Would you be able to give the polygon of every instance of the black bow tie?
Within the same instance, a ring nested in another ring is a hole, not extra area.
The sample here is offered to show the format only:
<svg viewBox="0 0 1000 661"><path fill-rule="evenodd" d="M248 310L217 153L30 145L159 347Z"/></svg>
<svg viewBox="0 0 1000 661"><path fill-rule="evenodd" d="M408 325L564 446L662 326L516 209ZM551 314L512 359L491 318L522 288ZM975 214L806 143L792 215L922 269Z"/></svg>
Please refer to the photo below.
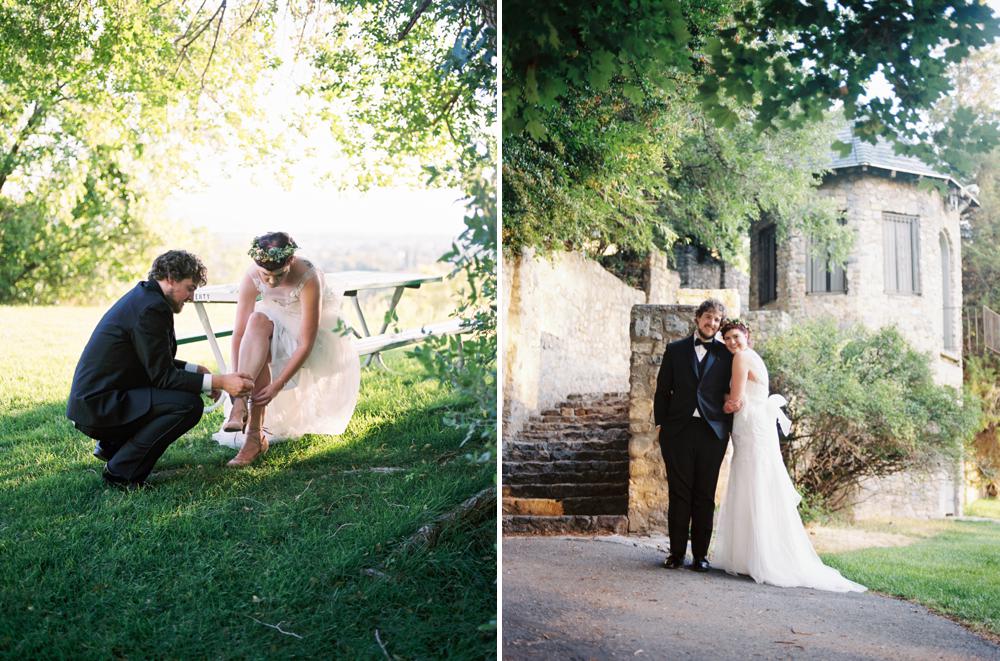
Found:
<svg viewBox="0 0 1000 661"><path fill-rule="evenodd" d="M706 349L710 347L714 341L714 340L705 341L700 339L695 339L695 346L704 346Z"/></svg>

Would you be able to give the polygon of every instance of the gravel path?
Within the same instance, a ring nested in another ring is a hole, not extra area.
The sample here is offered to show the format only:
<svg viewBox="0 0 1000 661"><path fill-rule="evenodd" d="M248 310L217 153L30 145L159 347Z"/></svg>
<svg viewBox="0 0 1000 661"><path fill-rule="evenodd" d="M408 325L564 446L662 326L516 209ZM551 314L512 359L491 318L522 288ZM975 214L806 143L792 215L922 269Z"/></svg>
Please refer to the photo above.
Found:
<svg viewBox="0 0 1000 661"><path fill-rule="evenodd" d="M506 537L503 541L503 579L502 652L504 659L604 659L608 658L665 659L983 659L1000 660L1000 647L917 605L869 593L834 593L808 589L786 589L763 585L716 570L703 575L689 570L667 570L659 566L664 554L650 544L624 538Z"/></svg>

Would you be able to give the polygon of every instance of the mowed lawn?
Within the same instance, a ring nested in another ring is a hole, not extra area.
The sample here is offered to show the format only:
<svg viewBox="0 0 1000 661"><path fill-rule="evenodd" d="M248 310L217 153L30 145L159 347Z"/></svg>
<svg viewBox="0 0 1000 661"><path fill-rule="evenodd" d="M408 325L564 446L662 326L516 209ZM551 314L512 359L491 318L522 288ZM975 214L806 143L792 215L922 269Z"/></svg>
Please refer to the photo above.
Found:
<svg viewBox="0 0 1000 661"><path fill-rule="evenodd" d="M838 569L846 576L876 591L914 601L953 618L996 641L1000 640L1000 522L941 520L903 520L859 522L852 529L882 533L892 533L895 537L909 538L911 543L899 546L874 547L841 553L822 554L823 561Z"/></svg>
<svg viewBox="0 0 1000 661"><path fill-rule="evenodd" d="M209 439L222 421L216 411L169 448L154 470L154 489L126 494L103 486L91 443L64 418L65 402L76 361L103 308L0 308L0 655L23 658L246 658L492 658L496 649L496 519L491 515L442 526L440 536L429 547L405 543L421 528L494 483L496 466L467 461L461 433L442 424L443 415L462 403L402 354L389 356L394 373L365 369L359 406L346 433L340 437L312 436L275 445L250 469L232 470L223 465L235 453ZM209 363L206 344L181 347L180 358ZM199 329L191 309L178 316L178 335Z"/></svg>

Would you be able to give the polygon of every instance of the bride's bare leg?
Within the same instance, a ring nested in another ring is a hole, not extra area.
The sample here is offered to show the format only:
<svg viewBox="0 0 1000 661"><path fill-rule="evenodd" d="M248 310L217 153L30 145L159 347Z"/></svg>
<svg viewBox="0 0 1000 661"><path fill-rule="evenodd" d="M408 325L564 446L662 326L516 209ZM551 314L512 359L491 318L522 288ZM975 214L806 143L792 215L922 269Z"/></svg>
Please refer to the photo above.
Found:
<svg viewBox="0 0 1000 661"><path fill-rule="evenodd" d="M260 371L266 367L270 359L270 344L273 331L273 323L265 314L258 312L253 312L249 317L246 330L240 345L239 360L239 371L245 372L255 376L255 380L259 378ZM247 420L247 403L244 397L233 401L233 405L229 418L223 427L224 431L241 431L245 428Z"/></svg>
<svg viewBox="0 0 1000 661"><path fill-rule="evenodd" d="M244 443L238 454L228 463L229 466L240 467L249 465L261 454L268 450L268 442L262 431L264 416L266 407L257 405L252 403L253 398L251 395L251 405ZM260 392L271 383L271 375L269 366L266 362L256 377L255 382L254 393Z"/></svg>

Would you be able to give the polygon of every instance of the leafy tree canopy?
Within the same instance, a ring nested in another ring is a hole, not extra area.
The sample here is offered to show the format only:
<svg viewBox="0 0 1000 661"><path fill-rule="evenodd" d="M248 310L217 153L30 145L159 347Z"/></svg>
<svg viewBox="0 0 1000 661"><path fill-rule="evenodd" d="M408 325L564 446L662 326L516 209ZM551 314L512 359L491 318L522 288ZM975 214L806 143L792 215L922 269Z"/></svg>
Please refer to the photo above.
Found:
<svg viewBox="0 0 1000 661"><path fill-rule="evenodd" d="M0 247L5 257L0 268L0 302L46 302L98 295L119 278L139 274L159 229L147 221L157 193L193 171L178 162L178 144L219 135L216 128L238 124L249 105L242 94L266 64L257 47L270 37L268 14L259 6L227 11L225 2L209 12L197 3L112 2L101 0L83 3L65 1L0 2ZM200 112L206 99L222 108L222 112ZM241 30L251 21L257 31Z"/></svg>
<svg viewBox="0 0 1000 661"><path fill-rule="evenodd" d="M503 117L505 242L515 253L524 246L563 247L594 253L609 244L645 251L655 242L665 246L680 238L696 241L727 259L749 224L764 213L774 213L783 229L796 224L832 242L834 255L846 255L850 243L830 209L812 193L822 174L826 158L834 132L822 127L832 110L853 121L859 136L872 142L880 134L901 143L901 150L937 162L995 142L996 130L982 113L958 107L943 120L928 112L949 87L947 66L995 38L998 24L989 9L977 3L923 3L917 8L890 3L801 3L780 1L688 3L548 3L543 6L505 2ZM895 99L868 95L867 86L880 77ZM944 147L926 147L932 139Z"/></svg>

